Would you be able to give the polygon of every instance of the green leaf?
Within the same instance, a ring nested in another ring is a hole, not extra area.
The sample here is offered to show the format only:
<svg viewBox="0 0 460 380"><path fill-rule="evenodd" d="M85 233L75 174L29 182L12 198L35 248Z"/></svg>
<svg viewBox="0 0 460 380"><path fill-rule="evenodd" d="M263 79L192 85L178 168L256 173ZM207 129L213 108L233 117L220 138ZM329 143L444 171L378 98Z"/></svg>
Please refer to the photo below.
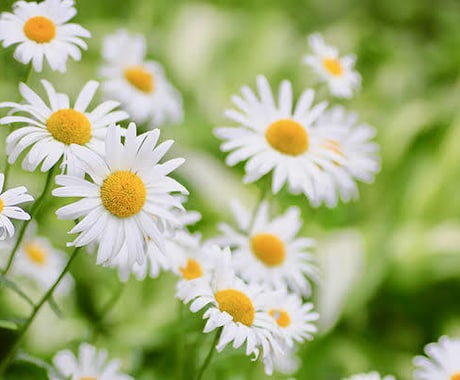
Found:
<svg viewBox="0 0 460 380"><path fill-rule="evenodd" d="M57 304L55 300L52 295L51 295L48 300L48 303L53 312L55 313L58 318L63 318L64 316L63 312L61 310Z"/></svg>
<svg viewBox="0 0 460 380"><path fill-rule="evenodd" d="M4 275L0 274L0 285L3 285L7 287L15 292L28 303L33 307L35 307L35 304L14 282L6 278Z"/></svg>

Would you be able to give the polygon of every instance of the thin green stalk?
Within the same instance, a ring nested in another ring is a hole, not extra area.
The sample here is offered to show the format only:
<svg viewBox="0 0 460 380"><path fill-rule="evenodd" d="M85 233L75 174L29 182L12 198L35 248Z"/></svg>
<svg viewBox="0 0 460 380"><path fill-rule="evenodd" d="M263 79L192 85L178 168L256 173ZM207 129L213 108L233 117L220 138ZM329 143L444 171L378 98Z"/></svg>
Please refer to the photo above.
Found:
<svg viewBox="0 0 460 380"><path fill-rule="evenodd" d="M44 200L50 188L55 168L57 167L57 163L54 167L49 170L47 176L45 185L43 191L34 203L31 208L30 213L29 211L30 216L29 220L24 221L18 234L18 237L13 248L8 261L6 267L3 271L3 275L6 275L11 267L12 264L17 251L23 239L26 230L28 225L32 220L36 214Z"/></svg>
<svg viewBox="0 0 460 380"><path fill-rule="evenodd" d="M115 291L110 298L101 309L100 314L99 312L100 320L104 320L105 318L115 305L121 297L126 286L125 285L127 284L123 283L118 286L116 293Z"/></svg>
<svg viewBox="0 0 460 380"><path fill-rule="evenodd" d="M214 339L209 352L199 371L197 378L197 380L201 380L204 373L211 361L214 354L215 348L222 332L222 327L220 327L217 331L215 335Z"/></svg>
<svg viewBox="0 0 460 380"><path fill-rule="evenodd" d="M8 366L15 354L25 334L43 305L48 301L53 294L55 290L69 270L70 266L77 256L77 255L81 247L76 247L73 252L62 272L49 290L45 294L34 308L31 314L24 324L15 341L13 345L10 347L0 365L0 379Z"/></svg>
<svg viewBox="0 0 460 380"><path fill-rule="evenodd" d="M260 194L255 206L254 206L250 221L248 228L248 229L249 230L244 232L250 233L253 227L255 220L255 218L262 202L266 199L267 195L267 194L270 190L270 176L266 175L268 176L262 181L262 185L260 189Z"/></svg>
<svg viewBox="0 0 460 380"><path fill-rule="evenodd" d="M184 306L180 299L178 302L178 318L177 327L178 325L176 344L176 377L179 380L183 380L184 376L184 367L185 349L184 328L185 330L184 321L184 314L183 310Z"/></svg>

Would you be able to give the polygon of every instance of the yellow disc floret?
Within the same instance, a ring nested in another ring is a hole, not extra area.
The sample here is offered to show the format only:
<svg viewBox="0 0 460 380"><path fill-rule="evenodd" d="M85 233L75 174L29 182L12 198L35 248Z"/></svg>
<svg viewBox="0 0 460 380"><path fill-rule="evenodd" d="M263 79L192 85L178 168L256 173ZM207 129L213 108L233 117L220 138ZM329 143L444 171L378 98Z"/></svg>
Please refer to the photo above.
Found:
<svg viewBox="0 0 460 380"><path fill-rule="evenodd" d="M42 265L46 263L47 259L47 253L43 248L42 246L34 242L29 242L24 245L24 250L30 260L32 260L35 264Z"/></svg>
<svg viewBox="0 0 460 380"><path fill-rule="evenodd" d="M460 372L458 372L454 374L450 377L450 380L460 380Z"/></svg>
<svg viewBox="0 0 460 380"><path fill-rule="evenodd" d="M280 120L273 122L268 128L265 134L266 139L271 146L278 151L284 154L295 156L302 154L308 149L309 143L308 135L306 130L302 125L295 121L290 119L280 119Z"/></svg>
<svg viewBox="0 0 460 380"><path fill-rule="evenodd" d="M104 207L113 215L122 218L129 217L138 213L144 205L146 198L146 189L144 184L140 177L133 173L128 171L116 171L108 176L103 182L101 189L101 197Z"/></svg>
<svg viewBox="0 0 460 380"><path fill-rule="evenodd" d="M247 326L251 326L254 320L255 316L255 309L252 302L249 297L242 292L238 290L232 289L226 289L224 290L218 291L215 295L219 308L222 312L226 312L232 316L234 322L239 322Z"/></svg>
<svg viewBox="0 0 460 380"><path fill-rule="evenodd" d="M0 197L0 213L3 211L4 207L4 203L2 199Z"/></svg>
<svg viewBox="0 0 460 380"><path fill-rule="evenodd" d="M79 380L97 380L97 378L93 376L82 376L84 377L80 377Z"/></svg>
<svg viewBox="0 0 460 380"><path fill-rule="evenodd" d="M281 309L270 309L269 314L275 319L277 323L280 327L284 328L290 325L291 321L291 319L289 315L285 310Z"/></svg>
<svg viewBox="0 0 460 380"><path fill-rule="evenodd" d="M25 34L27 38L38 43L45 43L49 42L55 38L56 32L56 27L54 22L47 17L39 16L29 18L24 25L23 29Z"/></svg>
<svg viewBox="0 0 460 380"><path fill-rule="evenodd" d="M338 76L342 75L344 70L342 64L340 60L336 58L324 58L322 61L324 67L330 74L334 76Z"/></svg>
<svg viewBox="0 0 460 380"><path fill-rule="evenodd" d="M52 114L48 119L46 124L48 130L55 139L66 144L76 144L83 145L90 141L91 137L91 124L87 117L82 113L73 109L60 109Z"/></svg>
<svg viewBox="0 0 460 380"><path fill-rule="evenodd" d="M186 264L185 266L180 268L180 271L184 279L188 280L192 280L198 278L202 276L202 270L201 266L196 260L192 259L188 259Z"/></svg>
<svg viewBox="0 0 460 380"><path fill-rule="evenodd" d="M126 80L132 85L139 90L145 93L151 93L154 89L154 79L152 74L144 68L140 66L128 66L124 71L124 75Z"/></svg>
<svg viewBox="0 0 460 380"><path fill-rule="evenodd" d="M251 249L253 253L261 262L267 266L272 267L280 265L284 262L286 253L284 243L276 236L272 234L266 233L261 233L254 235L251 239Z"/></svg>

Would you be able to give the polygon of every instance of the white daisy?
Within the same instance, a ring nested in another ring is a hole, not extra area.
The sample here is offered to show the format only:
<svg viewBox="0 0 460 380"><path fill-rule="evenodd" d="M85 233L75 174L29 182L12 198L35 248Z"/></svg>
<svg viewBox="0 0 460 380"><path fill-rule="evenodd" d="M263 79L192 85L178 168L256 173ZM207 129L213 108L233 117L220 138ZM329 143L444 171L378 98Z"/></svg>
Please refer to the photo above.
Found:
<svg viewBox="0 0 460 380"><path fill-rule="evenodd" d="M237 273L245 280L251 283L264 284L278 290L285 290L290 289L300 294L309 295L311 291L309 280L318 280L318 269L312 262L314 258L309 251L315 244L314 240L309 238L295 238L302 225L299 208L293 207L289 208L284 215L279 216L270 220L268 213L268 204L265 200L260 205L256 212L251 226L251 213L236 202L232 202L232 208L237 224L237 230L226 224L222 224L218 227L224 235L216 240L219 244L231 246L233 253L233 264Z"/></svg>
<svg viewBox="0 0 460 380"><path fill-rule="evenodd" d="M49 371L48 375L51 380L61 380L63 376L67 379L72 380L134 380L131 376L118 372L121 365L120 360L116 359L108 361L108 355L106 350L102 349L98 351L94 346L86 343L82 343L79 348L79 354L77 358L70 350L59 351L53 358L53 363L57 371Z"/></svg>
<svg viewBox="0 0 460 380"><path fill-rule="evenodd" d="M266 310L265 300L267 296L262 289L247 285L235 275L232 269L230 251L226 249L221 251L215 263L215 270L210 281L195 281L196 286L188 286L188 292L184 292L183 299L184 303L191 302L190 309L194 313L206 307L208 307L203 316L207 321L203 330L206 334L222 326L222 331L216 348L220 353L230 342L235 349L246 343L246 355L254 354L256 358L261 348L266 350L270 344L277 346L275 335L277 328L274 320Z"/></svg>
<svg viewBox="0 0 460 380"><path fill-rule="evenodd" d="M414 364L416 367L414 374L414 380L460 380L460 339L458 338L453 339L443 335L438 342L428 344L425 348L425 352L428 357L418 356L414 358Z"/></svg>
<svg viewBox="0 0 460 380"><path fill-rule="evenodd" d="M265 373L268 375L272 375L274 371L279 372L285 374L291 374L297 371L300 365L301 361L297 355L296 357L296 347L283 346L281 350L277 349L277 350L271 348L271 346L269 350L263 352L262 361L263 359Z"/></svg>
<svg viewBox="0 0 460 380"><path fill-rule="evenodd" d="M83 199L55 211L59 219L71 219L84 218L69 232L80 234L69 246L85 246L93 242L98 242L97 264L106 264L119 253L128 255L130 264L135 261L142 263L145 259L145 242L151 240L159 250L164 250L164 241L163 232L165 228L173 228L179 224L171 209L183 209L182 204L170 192L188 193L186 189L168 175L185 161L181 158L172 159L162 164L157 163L174 143L171 139L156 146L160 133L158 129L136 136L136 126L132 122L127 129L123 145L121 141L122 130L118 125L110 127L105 140L106 146L105 159L90 151L83 155L82 160L83 168L92 181L69 175L57 175L56 184L63 186L54 190L52 195L60 197L82 197ZM79 145L74 148L83 152ZM124 245L128 248L120 252Z"/></svg>
<svg viewBox="0 0 460 380"><path fill-rule="evenodd" d="M111 111L120 104L113 101L103 102L90 112L87 109L99 85L97 81L89 81L82 89L73 107L70 107L69 98L66 94L57 93L52 85L45 80L41 81L47 93L49 106L33 91L27 85L20 83L20 93L27 103L2 102L0 107L10 107L21 115L6 116L0 120L0 124L20 123L26 125L12 132L7 138L7 148L8 160L12 165L23 151L31 147L25 156L22 166L25 170L34 171L43 160L41 171L47 171L63 157L63 168L67 168L69 174L79 174L79 155L85 150L78 150L74 147L81 146L102 154L104 150L104 141L108 125L127 119L128 115L125 111Z"/></svg>
<svg viewBox="0 0 460 380"><path fill-rule="evenodd" d="M331 137L325 137L322 143L323 147L340 155L344 160L340 162L335 162L336 167L340 167L341 171L333 170L330 171L329 182L316 201L319 205L323 200L330 207L336 206L339 195L344 202L358 198L358 189L354 180L358 180L369 183L374 180L374 175L380 170L380 164L378 155L379 147L376 143L372 141L376 133L374 128L366 124L358 122L358 114L351 112L347 113L344 107L337 106L329 110L325 111L315 124L315 128L328 130ZM344 170L347 175L343 175Z"/></svg>
<svg viewBox="0 0 460 380"><path fill-rule="evenodd" d="M253 182L273 170L272 191L276 194L287 181L290 192L297 193L303 192L316 206L316 198L322 198L321 194L329 181L330 172L347 177L347 173L335 165L343 162L343 156L323 146L324 139L335 137L328 128L313 128L312 124L320 117L326 107L324 102L311 108L315 92L311 89L304 90L293 112L292 88L289 81L282 81L279 93L279 106L275 105L270 87L265 77L259 75L257 82L260 101L248 86L241 89L243 97L235 96L231 99L240 110L226 110L226 116L239 123L240 127L226 128L217 128L215 132L218 137L226 141L220 146L223 151L234 151L226 158L226 163L231 166L246 159L244 183Z"/></svg>
<svg viewBox="0 0 460 380"><path fill-rule="evenodd" d="M396 379L392 376L388 375L388 376L381 377L381 375L374 371L369 373L363 374L357 374L343 380L394 380Z"/></svg>
<svg viewBox="0 0 460 380"><path fill-rule="evenodd" d="M27 188L23 186L10 189L2 193L4 184L4 174L0 172L0 240L3 240L7 237L13 237L15 230L14 226L10 219L26 220L30 220L30 215L26 212L16 205L26 202L29 202L34 200L30 194L27 194Z"/></svg>
<svg viewBox="0 0 460 380"><path fill-rule="evenodd" d="M331 93L337 97L350 98L355 90L359 89L361 81L361 77L359 73L353 69L356 59L355 55L348 55L340 58L338 50L334 47L326 45L322 37L319 33L314 33L308 37L310 46L313 51L313 55L306 55L303 59L304 63L312 67L314 71L318 74L321 80L327 82Z"/></svg>
<svg viewBox="0 0 460 380"><path fill-rule="evenodd" d="M181 96L175 88L167 81L161 65L157 62L145 60L146 50L145 38L141 34L131 35L125 30L120 30L116 33L105 37L103 45L103 57L105 61L99 72L104 79L102 88L107 96L120 101L130 114L134 121L139 124L148 122L152 127L159 127L166 123L178 123L182 121L183 116Z"/></svg>
<svg viewBox="0 0 460 380"><path fill-rule="evenodd" d="M91 36L89 32L78 24L66 23L77 14L73 0L46 0L39 3L33 2L17 1L13 6L13 13L4 12L0 16L0 40L4 47L18 44L14 53L15 59L24 64L32 63L35 71L41 72L43 67L43 59L46 58L52 70L66 72L66 62L69 56L78 62L81 58L81 49L87 49L87 45L81 37L87 38Z"/></svg>

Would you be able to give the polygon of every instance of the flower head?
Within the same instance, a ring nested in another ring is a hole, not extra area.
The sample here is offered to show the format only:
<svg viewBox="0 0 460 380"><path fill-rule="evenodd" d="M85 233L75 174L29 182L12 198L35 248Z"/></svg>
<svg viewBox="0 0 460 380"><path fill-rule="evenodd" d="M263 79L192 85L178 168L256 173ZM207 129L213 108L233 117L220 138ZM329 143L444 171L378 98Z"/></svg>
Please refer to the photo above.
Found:
<svg viewBox="0 0 460 380"><path fill-rule="evenodd" d="M388 375L388 376L381 377L381 375L374 371L369 373L363 374L358 374L354 375L349 378L343 380L394 380L396 379L392 376Z"/></svg>
<svg viewBox="0 0 460 380"><path fill-rule="evenodd" d="M318 74L321 80L327 82L331 93L337 97L350 98L355 90L360 87L361 78L358 72L353 69L356 58L354 55L348 55L343 57L339 57L339 53L336 48L326 45L322 37L319 33L314 33L308 37L309 43L313 51L313 55L306 55L303 59L304 63L312 67L314 71Z"/></svg>
<svg viewBox="0 0 460 380"><path fill-rule="evenodd" d="M72 0L46 0L39 3L35 2L17 1L13 6L13 13L5 12L0 15L0 40L4 47L17 44L14 57L20 62L24 64L31 62L35 71L41 72L43 67L43 59L46 58L52 70L66 72L66 63L69 56L78 62L81 58L81 49L86 49L87 45L82 38L90 38L90 33L78 24L68 23L77 13Z"/></svg>
<svg viewBox="0 0 460 380"><path fill-rule="evenodd" d="M112 110L118 106L117 102L111 101L103 102L91 111L86 110L94 96L99 84L95 81L89 81L82 89L73 107L70 106L69 97L65 94L57 93L52 85L45 80L41 80L47 94L49 106L40 97L25 84L20 84L20 93L27 103L2 102L0 107L10 107L21 115L6 116L0 119L0 124L20 123L26 125L15 130L7 138L7 151L9 163L14 163L22 152L31 147L25 156L22 166L25 170L34 171L42 162L41 171L47 171L63 158L62 166L70 174L81 175L80 162L81 155L90 149L103 155L104 149L104 141L108 126L128 118L127 112ZM77 145L86 149L76 150Z"/></svg>
<svg viewBox="0 0 460 380"><path fill-rule="evenodd" d="M140 35L130 35L126 30L119 30L115 34L105 37L103 45L103 57L105 61L99 72L104 79L102 88L107 97L119 100L138 124L147 122L154 127L159 127L167 122L178 123L182 120L182 102L180 94L166 79L162 66L157 62L145 60L146 46L144 37Z"/></svg>

